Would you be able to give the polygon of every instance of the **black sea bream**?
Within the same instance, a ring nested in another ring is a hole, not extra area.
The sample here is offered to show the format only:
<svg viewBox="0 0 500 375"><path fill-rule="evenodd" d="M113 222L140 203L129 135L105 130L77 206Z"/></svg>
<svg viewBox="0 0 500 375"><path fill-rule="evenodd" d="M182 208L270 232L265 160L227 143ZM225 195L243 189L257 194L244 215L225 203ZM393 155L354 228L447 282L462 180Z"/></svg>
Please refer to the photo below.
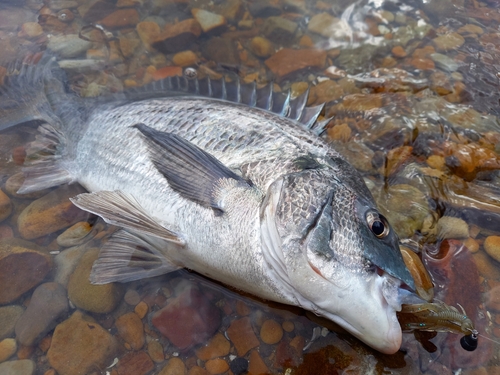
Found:
<svg viewBox="0 0 500 375"><path fill-rule="evenodd" d="M379 212L360 174L320 137L323 124L315 122L320 108L305 108L306 94L293 100L284 95L272 93L269 87L257 91L252 86L172 78L115 97L83 100L65 89L63 74L53 60L46 56L36 67L23 67L18 77L11 77L2 90L0 114L0 129L33 119L43 120L37 140L32 143L27 153L38 156L26 170L26 182L19 192L27 192L64 183L78 182L90 192L72 198L74 204L122 228L104 245L91 277L93 283L124 282L165 273L184 267L265 299L302 307L337 323L364 342L383 353L395 353L400 347L403 334L395 314L401 307L402 288L413 289L414 283L399 251L397 236Z"/></svg>

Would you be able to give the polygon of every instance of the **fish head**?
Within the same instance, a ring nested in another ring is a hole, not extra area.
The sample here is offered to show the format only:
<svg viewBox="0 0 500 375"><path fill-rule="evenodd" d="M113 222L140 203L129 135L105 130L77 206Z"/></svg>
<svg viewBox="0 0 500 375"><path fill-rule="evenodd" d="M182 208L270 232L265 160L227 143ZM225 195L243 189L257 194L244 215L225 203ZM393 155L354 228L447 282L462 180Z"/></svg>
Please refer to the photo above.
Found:
<svg viewBox="0 0 500 375"><path fill-rule="evenodd" d="M395 313L401 309L401 292L405 289L414 289L414 281L403 260L398 244L398 237L387 221L378 211L371 195L359 174L341 159L335 163L288 174L273 183L270 187L261 211L264 254L271 253L266 260L280 281L283 292L297 304L319 315L334 321L365 343L384 353L395 353L401 346L402 332Z"/></svg>

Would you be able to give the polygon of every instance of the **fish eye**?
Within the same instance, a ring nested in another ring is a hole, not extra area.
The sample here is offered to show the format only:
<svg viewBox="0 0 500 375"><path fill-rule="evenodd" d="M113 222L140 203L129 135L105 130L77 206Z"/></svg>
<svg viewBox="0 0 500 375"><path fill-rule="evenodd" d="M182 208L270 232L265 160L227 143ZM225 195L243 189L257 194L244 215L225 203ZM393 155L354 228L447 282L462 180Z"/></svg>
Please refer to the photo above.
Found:
<svg viewBox="0 0 500 375"><path fill-rule="evenodd" d="M388 223L384 216L374 212L369 212L366 217L368 225L370 229L374 234L378 238L384 238L389 234L390 228Z"/></svg>

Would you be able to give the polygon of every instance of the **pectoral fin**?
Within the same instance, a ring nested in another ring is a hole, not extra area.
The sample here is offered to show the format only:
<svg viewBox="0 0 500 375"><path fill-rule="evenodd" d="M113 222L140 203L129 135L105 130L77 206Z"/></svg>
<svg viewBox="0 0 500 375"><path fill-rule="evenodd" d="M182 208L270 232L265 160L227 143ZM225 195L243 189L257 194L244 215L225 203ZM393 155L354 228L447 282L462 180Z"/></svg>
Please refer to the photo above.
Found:
<svg viewBox="0 0 500 375"><path fill-rule="evenodd" d="M120 230L114 234L102 247L98 260L94 263L90 277L90 281L94 284L104 284L112 282L127 282L144 278L148 278L175 271L183 266L175 263L165 257L168 248L176 245L170 242L151 237L132 234L124 230Z"/></svg>
<svg viewBox="0 0 500 375"><path fill-rule="evenodd" d="M232 179L243 186L250 187L251 183L236 174L211 155L193 144L174 134L155 130L143 124L134 125L142 134L148 146L151 158L157 169L167 180L170 187L182 196L203 206L211 208L222 214L223 208L219 206L214 198L214 191L223 179Z"/></svg>
<svg viewBox="0 0 500 375"><path fill-rule="evenodd" d="M84 210L95 214L103 218L107 223L125 228L134 232L139 232L157 237L182 246L186 243L175 233L158 224L156 220L147 214L145 211L133 197L121 191L99 191L101 192L79 194L75 197L70 199L76 206Z"/></svg>

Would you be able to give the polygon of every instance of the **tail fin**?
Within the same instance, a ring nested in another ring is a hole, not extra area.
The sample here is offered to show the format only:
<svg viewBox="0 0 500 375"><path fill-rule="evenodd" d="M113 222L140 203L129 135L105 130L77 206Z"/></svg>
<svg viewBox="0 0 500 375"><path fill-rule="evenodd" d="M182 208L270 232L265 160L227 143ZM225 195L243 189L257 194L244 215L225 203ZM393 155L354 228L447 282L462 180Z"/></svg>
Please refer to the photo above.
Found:
<svg viewBox="0 0 500 375"><path fill-rule="evenodd" d="M45 121L59 128L60 119L54 112L51 102L55 96L60 96L61 89L64 93L62 71L58 66L53 57L46 54L36 63L37 58L32 56L19 63L19 62L8 68L7 76L5 77L4 84L0 86L0 131L12 126L30 121L36 120Z"/></svg>

